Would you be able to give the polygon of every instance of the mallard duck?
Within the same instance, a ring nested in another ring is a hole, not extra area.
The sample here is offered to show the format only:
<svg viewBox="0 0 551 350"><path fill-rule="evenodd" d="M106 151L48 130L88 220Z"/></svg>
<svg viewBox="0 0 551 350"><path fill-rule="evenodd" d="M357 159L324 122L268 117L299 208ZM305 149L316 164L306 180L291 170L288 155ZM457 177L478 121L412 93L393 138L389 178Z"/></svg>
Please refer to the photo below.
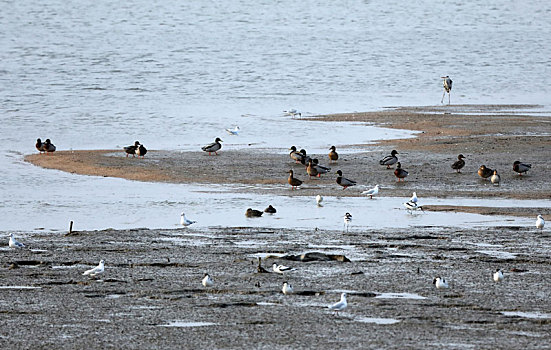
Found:
<svg viewBox="0 0 551 350"><path fill-rule="evenodd" d="M339 170L335 173L339 175L338 176L336 180L336 183L343 187L343 190L347 188L348 187L354 186L357 184L356 181L351 180L346 178L342 176L342 172L343 171Z"/></svg>
<svg viewBox="0 0 551 350"><path fill-rule="evenodd" d="M301 162L304 156L299 152L297 152L297 150L295 146L292 146L288 149L291 151L290 154L290 158L294 160L297 164Z"/></svg>
<svg viewBox="0 0 551 350"><path fill-rule="evenodd" d="M498 269L494 272L493 276L493 280L496 282L500 282L503 281L504 277L504 276L501 270L499 269Z"/></svg>
<svg viewBox="0 0 551 350"><path fill-rule="evenodd" d="M314 166L313 161L312 159L309 159L307 169L306 169L308 174L310 178L313 176L315 177L319 175L319 174L316 167Z"/></svg>
<svg viewBox="0 0 551 350"><path fill-rule="evenodd" d="M399 153L395 150L391 150L391 155L389 155L380 160L379 163L381 165L386 165L388 170L389 168L390 170L390 165L392 165L398 162L398 158L395 155Z"/></svg>
<svg viewBox="0 0 551 350"><path fill-rule="evenodd" d="M56 146L51 143L50 139L46 139L46 140L43 145L44 150L48 153L52 153L56 151Z"/></svg>
<svg viewBox="0 0 551 350"><path fill-rule="evenodd" d="M313 165L318 173L318 177L321 177L322 174L324 174L328 173L331 169L330 167L327 167L319 164L319 160L316 158L312 159Z"/></svg>
<svg viewBox="0 0 551 350"><path fill-rule="evenodd" d="M437 277L433 280L433 284L435 284L436 288L439 289L445 289L449 288L449 286L447 282L444 278L438 277Z"/></svg>
<svg viewBox="0 0 551 350"><path fill-rule="evenodd" d="M373 188L362 192L362 194L364 194L369 195L371 199L379 193L379 185L375 185Z"/></svg>
<svg viewBox="0 0 551 350"><path fill-rule="evenodd" d="M44 152L46 152L44 148L44 142L43 144L40 138L38 138L35 145L36 149L42 154Z"/></svg>
<svg viewBox="0 0 551 350"><path fill-rule="evenodd" d="M288 295L293 293L293 289L292 285L287 282L283 282L282 290L283 294Z"/></svg>
<svg viewBox="0 0 551 350"><path fill-rule="evenodd" d="M273 214L277 212L277 210L271 205L270 205L263 211L270 214Z"/></svg>
<svg viewBox="0 0 551 350"><path fill-rule="evenodd" d="M458 155L458 160L454 162L451 166L451 168L456 170L457 173L460 173L460 170L465 166L465 162L466 161L462 160L466 158L461 154Z"/></svg>
<svg viewBox="0 0 551 350"><path fill-rule="evenodd" d="M299 152L301 155L302 153L302 160L301 158L300 163L306 166L308 166L308 163L311 158L312 157L307 156L306 151L305 149L301 149Z"/></svg>
<svg viewBox="0 0 551 350"><path fill-rule="evenodd" d="M493 174L490 178L490 181L493 183L491 184L499 185L500 181L500 177L497 172L497 170L494 170Z"/></svg>
<svg viewBox="0 0 551 350"><path fill-rule="evenodd" d="M127 158L130 153L135 158L136 152L140 144L139 141L135 141L134 145L127 146L123 148L126 153L126 156Z"/></svg>
<svg viewBox="0 0 551 350"><path fill-rule="evenodd" d="M478 171L478 175L483 178L487 178L493 175L493 170L489 168L488 169L485 165L481 165Z"/></svg>
<svg viewBox="0 0 551 350"><path fill-rule="evenodd" d="M289 170L289 172L288 183L292 186L292 190L297 188L297 187L302 185L303 181L293 177L293 170Z"/></svg>
<svg viewBox="0 0 551 350"><path fill-rule="evenodd" d="M330 162L337 161L339 157L337 151L336 153L336 148L335 146L331 146L330 151L328 155L330 160Z"/></svg>
<svg viewBox="0 0 551 350"><path fill-rule="evenodd" d="M448 93L449 97L449 105L451 102L451 98L452 80L448 77L450 76L445 76L441 77L443 79L443 83L444 91L441 101L442 104L446 93Z"/></svg>
<svg viewBox="0 0 551 350"><path fill-rule="evenodd" d="M515 161L513 165L513 170L518 173L521 177L523 172L524 173L526 174L527 171L531 169L531 164L523 163L519 161Z"/></svg>
<svg viewBox="0 0 551 350"><path fill-rule="evenodd" d="M201 283L205 287L212 287L214 283L213 279L211 277L208 273L205 273Z"/></svg>
<svg viewBox="0 0 551 350"><path fill-rule="evenodd" d="M250 208L249 207L246 211L245 215L248 217L261 217L263 214L263 212L261 211Z"/></svg>
<svg viewBox="0 0 551 350"><path fill-rule="evenodd" d="M147 149L142 145L144 144L140 144L136 151L136 155L139 157L142 156L140 157L144 158L146 153L147 153Z"/></svg>
<svg viewBox="0 0 551 350"><path fill-rule="evenodd" d="M217 137L213 143L207 145L202 147L202 150L209 153L209 157L213 151L217 156L217 151L219 151L220 150L222 146L220 142L224 142L219 138Z"/></svg>
<svg viewBox="0 0 551 350"><path fill-rule="evenodd" d="M403 182L404 180L408 175L409 173L405 170L401 168L401 163L399 162L397 162L396 168L394 172L394 174L398 179L399 182L401 178Z"/></svg>
<svg viewBox="0 0 551 350"><path fill-rule="evenodd" d="M342 292L340 301L336 303L329 306L329 308L337 313L340 311L343 311L347 306L347 302L346 298L347 294Z"/></svg>

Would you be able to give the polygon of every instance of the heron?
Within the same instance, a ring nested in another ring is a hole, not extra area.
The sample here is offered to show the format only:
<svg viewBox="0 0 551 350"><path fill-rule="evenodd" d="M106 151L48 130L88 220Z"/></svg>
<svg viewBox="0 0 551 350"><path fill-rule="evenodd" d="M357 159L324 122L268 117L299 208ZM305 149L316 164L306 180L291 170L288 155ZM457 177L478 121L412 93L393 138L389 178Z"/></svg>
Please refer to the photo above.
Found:
<svg viewBox="0 0 551 350"><path fill-rule="evenodd" d="M449 98L449 103L447 104L450 104L451 100L451 95L452 83L453 83L449 76L445 76L440 78L444 79L443 82L444 92L441 101L442 104L446 93L447 91Z"/></svg>

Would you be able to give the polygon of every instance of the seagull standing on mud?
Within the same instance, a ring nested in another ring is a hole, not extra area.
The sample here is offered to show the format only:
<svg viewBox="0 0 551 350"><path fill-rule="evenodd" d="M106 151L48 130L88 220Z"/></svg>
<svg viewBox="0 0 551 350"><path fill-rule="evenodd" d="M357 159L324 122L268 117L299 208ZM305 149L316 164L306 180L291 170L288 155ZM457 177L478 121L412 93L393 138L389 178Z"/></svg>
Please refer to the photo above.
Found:
<svg viewBox="0 0 551 350"><path fill-rule="evenodd" d="M340 301L334 304L329 306L328 308L334 311L337 315L339 311L342 311L347 308L347 302L346 298L347 294L342 292Z"/></svg>
<svg viewBox="0 0 551 350"><path fill-rule="evenodd" d="M15 239L13 233L10 233L9 238L10 236L8 246L11 248L24 248L25 246L24 244L20 242Z"/></svg>
<svg viewBox="0 0 551 350"><path fill-rule="evenodd" d="M88 275L92 277L94 277L100 274L103 274L104 272L104 260L102 259L97 266L91 269L84 272L83 275Z"/></svg>
<svg viewBox="0 0 551 350"><path fill-rule="evenodd" d="M433 280L433 284L435 284L436 288L439 289L445 289L449 288L449 286L447 282L444 278L438 277L437 277Z"/></svg>
<svg viewBox="0 0 551 350"><path fill-rule="evenodd" d="M362 192L362 194L369 195L371 199L379 193L379 185L377 184L376 186L371 189L367 190Z"/></svg>
<svg viewBox="0 0 551 350"><path fill-rule="evenodd" d="M497 269L494 273L493 275L493 279L495 282L499 282L503 281L504 277L503 273L502 273L501 269Z"/></svg>
<svg viewBox="0 0 551 350"><path fill-rule="evenodd" d="M290 284L287 281L283 283L282 290L283 294L288 295L293 293L294 291L292 285Z"/></svg>
<svg viewBox="0 0 551 350"><path fill-rule="evenodd" d="M187 227L188 226L192 225L193 224L197 222L187 219L184 212L182 212L181 215L180 224Z"/></svg>
<svg viewBox="0 0 551 350"><path fill-rule="evenodd" d="M537 218L536 223L536 227L542 231L545 225L545 221L542 216L543 215L538 215Z"/></svg>
<svg viewBox="0 0 551 350"><path fill-rule="evenodd" d="M213 279L212 279L208 273L205 273L201 283L205 287L212 287L214 283Z"/></svg>

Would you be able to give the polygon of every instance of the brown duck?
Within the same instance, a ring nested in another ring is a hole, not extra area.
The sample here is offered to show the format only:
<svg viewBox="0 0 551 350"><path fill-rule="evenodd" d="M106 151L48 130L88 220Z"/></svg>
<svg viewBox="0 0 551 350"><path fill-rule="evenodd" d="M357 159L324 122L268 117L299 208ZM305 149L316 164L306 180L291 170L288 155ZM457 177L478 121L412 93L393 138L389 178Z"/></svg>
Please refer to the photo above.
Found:
<svg viewBox="0 0 551 350"><path fill-rule="evenodd" d="M313 163L313 160L310 158L308 162L307 170L306 168L308 174L310 178L313 176L315 177L320 175L317 169Z"/></svg>
<svg viewBox="0 0 551 350"><path fill-rule="evenodd" d="M271 205L270 205L263 211L270 214L273 214L277 212L277 210Z"/></svg>
<svg viewBox="0 0 551 350"><path fill-rule="evenodd" d="M245 215L248 217L261 217L263 214L263 212L258 210L255 210L251 208L248 208L246 211Z"/></svg>
<svg viewBox="0 0 551 350"><path fill-rule="evenodd" d="M456 170L457 174L458 173L462 172L460 170L465 166L465 162L466 161L462 160L466 158L461 154L458 155L458 160L454 162L451 166L452 169Z"/></svg>
<svg viewBox="0 0 551 350"><path fill-rule="evenodd" d="M303 181L293 177L293 170L289 170L289 172L288 183L292 186L292 190L293 190L302 185Z"/></svg>
<svg viewBox="0 0 551 350"><path fill-rule="evenodd" d="M339 156L338 155L337 151L336 153L336 148L335 146L331 146L330 151L328 155L330 160L330 162L337 161Z"/></svg>
<svg viewBox="0 0 551 350"><path fill-rule="evenodd" d="M491 177L494 171L492 169L488 168L484 165L481 165L479 169L478 170L478 175L481 177L487 179L485 178Z"/></svg>
<svg viewBox="0 0 551 350"><path fill-rule="evenodd" d="M401 163L399 162L396 163L396 168L394 172L394 174L398 179L399 182L401 178L403 182L404 180L405 182L405 177L407 177L409 173L405 170L401 168Z"/></svg>

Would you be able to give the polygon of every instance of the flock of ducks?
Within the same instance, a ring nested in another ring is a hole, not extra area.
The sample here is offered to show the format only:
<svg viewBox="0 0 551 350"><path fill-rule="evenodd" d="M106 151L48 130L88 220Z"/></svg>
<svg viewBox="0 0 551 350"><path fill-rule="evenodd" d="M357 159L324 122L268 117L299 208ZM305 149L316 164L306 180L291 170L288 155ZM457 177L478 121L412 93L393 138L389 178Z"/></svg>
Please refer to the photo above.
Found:
<svg viewBox="0 0 551 350"><path fill-rule="evenodd" d="M35 145L36 149L40 152L40 154L46 153L44 154L51 154L56 151L56 145L52 144L50 139L46 139L43 143L40 138L38 138Z"/></svg>
<svg viewBox="0 0 551 350"><path fill-rule="evenodd" d="M123 148L125 152L127 158L130 154L133 157L138 156L138 158L144 158L146 153L147 153L147 150L144 145L139 142L140 141L135 141L134 145L127 146Z"/></svg>

